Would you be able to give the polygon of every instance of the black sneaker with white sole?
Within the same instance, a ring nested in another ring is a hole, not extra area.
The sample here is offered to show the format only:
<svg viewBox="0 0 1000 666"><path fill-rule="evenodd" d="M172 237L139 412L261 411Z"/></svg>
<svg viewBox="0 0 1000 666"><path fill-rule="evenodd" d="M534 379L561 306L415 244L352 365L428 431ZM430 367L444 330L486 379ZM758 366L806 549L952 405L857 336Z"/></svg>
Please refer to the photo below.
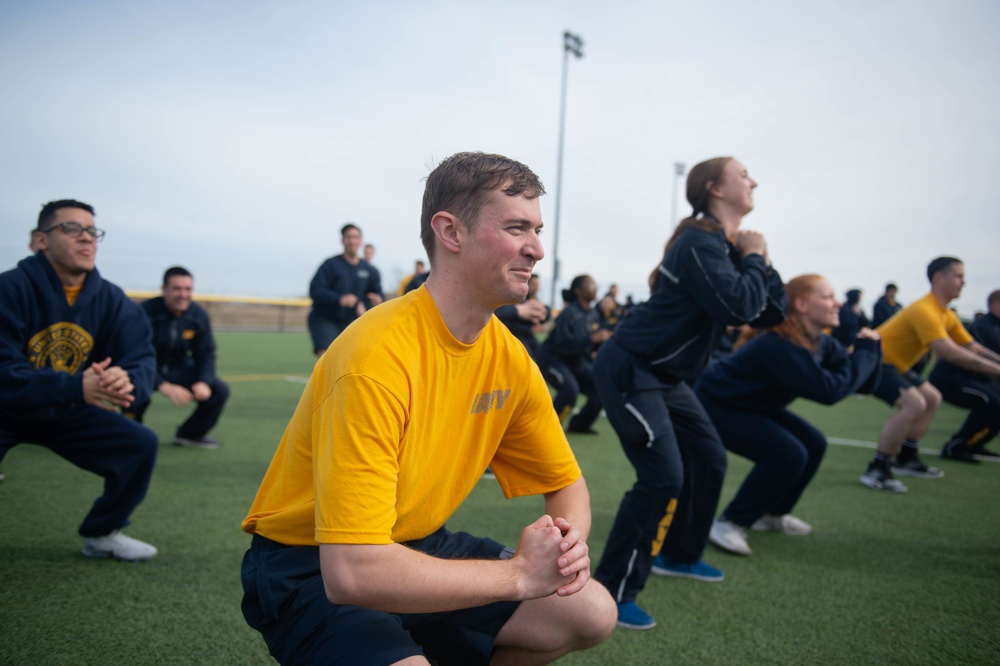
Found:
<svg viewBox="0 0 1000 666"><path fill-rule="evenodd" d="M932 479L943 478L944 472L937 468L929 466L923 463L916 454L912 454L907 460L903 461L897 457L892 464L892 472L897 475L912 476L921 478Z"/></svg>

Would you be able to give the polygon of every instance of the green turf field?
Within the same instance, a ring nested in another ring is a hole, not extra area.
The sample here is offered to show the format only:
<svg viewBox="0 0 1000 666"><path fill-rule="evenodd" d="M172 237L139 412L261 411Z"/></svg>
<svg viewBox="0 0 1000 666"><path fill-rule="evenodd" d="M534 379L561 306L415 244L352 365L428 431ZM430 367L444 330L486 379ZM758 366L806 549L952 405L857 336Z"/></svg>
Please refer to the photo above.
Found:
<svg viewBox="0 0 1000 666"><path fill-rule="evenodd" d="M654 577L638 601L659 620L657 628L639 633L620 629L601 647L563 659L566 664L1000 664L1000 464L969 465L934 460L947 473L943 480L904 479L911 492L896 496L865 489L857 482L871 451L832 444L823 465L796 512L816 528L808 538L751 533L752 558L740 558L709 548L704 558L725 571L727 581L717 584ZM0 664L271 664L261 637L246 626L240 613L239 564L249 538L238 529L313 363L306 334L220 334L220 371L231 383L233 398L215 434L226 442L221 450L190 450L164 444L149 493L127 533L157 545L161 553L152 562L136 564L84 559L76 529L102 482L37 446L18 446L0 464L8 479L0 485ZM571 437L590 487L594 514L591 555L596 563L622 493L632 483L632 472L607 421L598 421L599 437ZM483 481L449 525L516 544L521 528L540 515L542 504L537 497L505 502L495 482ZM795 408L835 439L873 441L889 409L874 400L850 398L832 409L801 402ZM158 396L146 420L166 443L186 412ZM944 406L923 445L936 448L961 421L960 411ZM722 500L727 503L748 468L744 460L732 457Z"/></svg>

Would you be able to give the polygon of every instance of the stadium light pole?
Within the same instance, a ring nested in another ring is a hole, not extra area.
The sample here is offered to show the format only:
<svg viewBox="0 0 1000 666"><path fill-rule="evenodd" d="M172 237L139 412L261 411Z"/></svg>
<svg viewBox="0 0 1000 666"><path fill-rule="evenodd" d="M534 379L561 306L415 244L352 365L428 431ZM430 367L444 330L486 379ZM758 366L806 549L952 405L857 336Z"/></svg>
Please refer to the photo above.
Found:
<svg viewBox="0 0 1000 666"><path fill-rule="evenodd" d="M677 224L677 206L679 183L680 178L685 174L686 168L686 164L679 162L674 162L674 176L672 200L671 224L671 228L674 228Z"/></svg>
<svg viewBox="0 0 1000 666"><path fill-rule="evenodd" d="M558 280L560 275L560 262L558 252L559 228L561 205L561 190L564 144L568 65L570 53L579 59L583 57L583 41L579 36L566 31L563 35L564 57L562 73L560 115L555 198L555 207L553 229L553 242L552 249L554 264L550 304L554 310L557 306L556 297Z"/></svg>

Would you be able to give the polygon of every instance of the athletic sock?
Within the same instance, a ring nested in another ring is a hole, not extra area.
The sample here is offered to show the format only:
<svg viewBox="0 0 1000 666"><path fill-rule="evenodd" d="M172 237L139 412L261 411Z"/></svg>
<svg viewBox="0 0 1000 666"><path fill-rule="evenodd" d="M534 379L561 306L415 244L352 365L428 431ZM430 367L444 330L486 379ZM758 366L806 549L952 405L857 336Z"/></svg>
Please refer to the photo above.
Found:
<svg viewBox="0 0 1000 666"><path fill-rule="evenodd" d="M884 463L888 464L891 460L892 456L887 454L884 454L880 452L876 452L874 459L875 463ZM884 466L883 464L879 466Z"/></svg>
<svg viewBox="0 0 1000 666"><path fill-rule="evenodd" d="M918 449L918 442L910 439L905 439L903 444L896 458L901 462L907 461L917 457Z"/></svg>

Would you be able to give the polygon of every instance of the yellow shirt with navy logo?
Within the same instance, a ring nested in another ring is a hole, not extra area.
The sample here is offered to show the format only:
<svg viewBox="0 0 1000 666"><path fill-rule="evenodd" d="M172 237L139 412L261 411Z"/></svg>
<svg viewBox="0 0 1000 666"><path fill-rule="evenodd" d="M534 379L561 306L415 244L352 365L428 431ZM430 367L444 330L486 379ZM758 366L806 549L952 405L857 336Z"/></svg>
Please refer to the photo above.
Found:
<svg viewBox="0 0 1000 666"><path fill-rule="evenodd" d="M244 530L287 545L314 545L318 543L384 544L422 538L442 526L472 490L489 464L506 498L547 493L569 486L582 475L562 430L540 371L517 339L494 316L475 343L466 345L453 338L425 287L372 309L343 332L317 363L243 525Z"/></svg>
<svg viewBox="0 0 1000 666"><path fill-rule="evenodd" d="M928 351L932 342L949 337L957 344L964 346L972 342L973 338L966 330L955 313L944 305L931 293L901 310L877 328L882 340L883 362L892 365L900 372L907 372Z"/></svg>

